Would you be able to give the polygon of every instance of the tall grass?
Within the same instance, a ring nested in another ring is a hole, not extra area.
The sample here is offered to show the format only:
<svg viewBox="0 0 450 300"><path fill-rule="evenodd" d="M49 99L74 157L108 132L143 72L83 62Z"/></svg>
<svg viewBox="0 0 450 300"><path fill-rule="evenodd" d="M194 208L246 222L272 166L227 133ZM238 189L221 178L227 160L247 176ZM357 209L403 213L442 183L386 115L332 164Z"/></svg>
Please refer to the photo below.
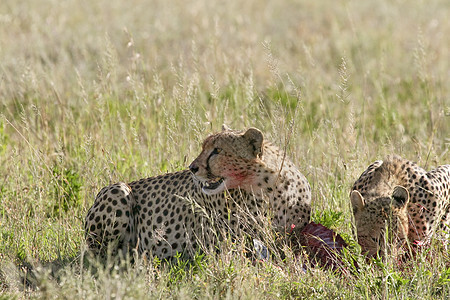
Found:
<svg viewBox="0 0 450 300"><path fill-rule="evenodd" d="M301 263L290 259L254 265L234 251L201 259L190 265L159 265L155 261L138 259L136 264L96 266L94 261L88 268L83 263L83 218L100 188L112 182L132 180L185 168L199 153L202 139L225 123L237 129L253 126L261 129L267 138L283 148L307 177L313 188L313 216L354 242L348 197L350 185L372 161L391 153L397 153L428 168L449 162L450 125L449 81L450 5L444 0L420 1L201 1L119 0L79 1L24 1L1 0L0 7L0 290L7 296L23 297L30 296L47 297L68 295L72 298L124 297L175 298L411 298L447 298L449 294L450 266L448 253L437 244L403 268L392 260L367 265L360 257L360 272L347 279L319 268L303 273ZM32 276L23 276L31 267L34 271Z"/></svg>

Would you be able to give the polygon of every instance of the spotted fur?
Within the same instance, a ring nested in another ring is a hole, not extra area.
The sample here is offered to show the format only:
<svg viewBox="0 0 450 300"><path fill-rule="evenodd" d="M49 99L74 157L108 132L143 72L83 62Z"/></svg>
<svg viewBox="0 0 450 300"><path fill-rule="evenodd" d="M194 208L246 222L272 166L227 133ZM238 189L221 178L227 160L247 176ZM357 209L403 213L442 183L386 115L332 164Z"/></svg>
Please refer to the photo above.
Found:
<svg viewBox="0 0 450 300"><path fill-rule="evenodd" d="M244 133L225 129L221 132L210 136L204 141L202 152L192 163L188 170L152 177L129 183L117 183L102 189L97 196L85 219L85 228L88 247L93 253L103 253L109 244L115 243L112 251L127 253L132 249L137 249L139 253L147 253L163 259L171 257L178 253L190 256L202 246L209 246L215 243L220 232L230 233L234 236L245 234L255 235L258 227L269 220L274 229L282 233L291 230L291 225L295 224L295 230L300 230L309 222L310 214L311 190L307 180L279 149L263 139L263 135L258 129L250 128Z"/></svg>
<svg viewBox="0 0 450 300"><path fill-rule="evenodd" d="M376 161L369 166L354 184L350 196L357 229L358 241L362 248L363 252L367 252L371 256L385 253L386 248L385 241L391 241L395 245L390 249L397 252L406 241L415 242L427 242L439 226L448 226L450 219L450 165L444 165L428 172L423 169L413 162L409 161L397 156L389 156L383 161ZM386 226L389 230L387 237L384 233Z"/></svg>

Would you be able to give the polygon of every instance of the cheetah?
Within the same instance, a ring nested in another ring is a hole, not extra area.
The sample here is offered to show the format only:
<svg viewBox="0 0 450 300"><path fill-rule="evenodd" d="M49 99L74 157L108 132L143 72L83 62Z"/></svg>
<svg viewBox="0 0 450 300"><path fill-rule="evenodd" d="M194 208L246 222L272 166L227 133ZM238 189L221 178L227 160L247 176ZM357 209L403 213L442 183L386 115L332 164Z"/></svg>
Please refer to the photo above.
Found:
<svg viewBox="0 0 450 300"><path fill-rule="evenodd" d="M438 227L449 226L450 216L450 165L442 165L431 171L427 172L415 163L397 156L388 156L384 161L374 161L354 184L350 196L357 232L357 238L363 252L367 253L368 257L389 253L395 256L400 254L404 245L408 241L414 244L427 242ZM392 247L387 247L386 241L392 242ZM386 237L385 232L386 225L388 229Z"/></svg>
<svg viewBox="0 0 450 300"><path fill-rule="evenodd" d="M201 153L186 170L138 180L127 184L120 182L103 188L96 197L93 205L87 213L84 225L88 249L95 254L104 253L108 246L113 247L114 253L130 254L130 251L155 256L161 259L173 258L176 254L191 257L198 251L214 244L221 235L216 232L226 232L233 236L254 235L258 226L264 226L263 222L270 221L270 227L284 235L288 232L299 231L309 222L311 206L311 188L306 178L285 155L283 151L264 139L262 132L254 127L242 132L223 127L222 131L211 135L204 140Z"/></svg>

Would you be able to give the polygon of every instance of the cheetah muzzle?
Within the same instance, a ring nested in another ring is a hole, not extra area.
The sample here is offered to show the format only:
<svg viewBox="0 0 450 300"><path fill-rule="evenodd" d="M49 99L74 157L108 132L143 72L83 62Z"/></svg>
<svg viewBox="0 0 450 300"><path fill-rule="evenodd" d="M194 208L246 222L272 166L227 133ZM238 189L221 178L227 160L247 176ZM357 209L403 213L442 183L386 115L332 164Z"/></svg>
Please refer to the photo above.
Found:
<svg viewBox="0 0 450 300"><path fill-rule="evenodd" d="M202 186L202 190L205 194L209 195L213 195L225 190L226 187L224 178L219 177L215 179L208 181L205 182L203 188Z"/></svg>

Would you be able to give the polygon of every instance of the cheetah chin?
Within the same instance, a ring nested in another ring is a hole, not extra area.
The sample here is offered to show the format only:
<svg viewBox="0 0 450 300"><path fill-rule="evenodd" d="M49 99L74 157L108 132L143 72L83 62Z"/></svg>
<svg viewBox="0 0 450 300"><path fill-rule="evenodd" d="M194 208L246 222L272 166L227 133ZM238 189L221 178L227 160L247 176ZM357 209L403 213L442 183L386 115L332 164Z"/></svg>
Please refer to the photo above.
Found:
<svg viewBox="0 0 450 300"><path fill-rule="evenodd" d="M225 183L225 179L221 177L218 177L218 178L204 182L204 186L202 188L202 192L208 195L213 195L221 192L225 190L226 186Z"/></svg>

